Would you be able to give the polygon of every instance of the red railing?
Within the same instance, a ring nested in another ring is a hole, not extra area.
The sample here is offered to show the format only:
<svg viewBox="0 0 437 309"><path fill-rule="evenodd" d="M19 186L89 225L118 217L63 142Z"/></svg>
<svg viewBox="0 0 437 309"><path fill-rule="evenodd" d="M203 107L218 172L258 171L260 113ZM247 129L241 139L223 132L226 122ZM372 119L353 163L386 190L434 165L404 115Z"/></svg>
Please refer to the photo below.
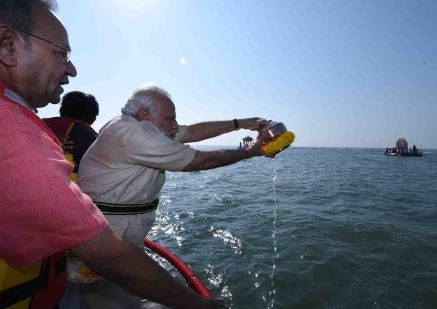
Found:
<svg viewBox="0 0 437 309"><path fill-rule="evenodd" d="M213 295L192 270L177 256L162 246L156 243L149 239L145 238L144 241L144 245L171 263L181 274L185 279L191 288L199 294L206 297L212 297Z"/></svg>

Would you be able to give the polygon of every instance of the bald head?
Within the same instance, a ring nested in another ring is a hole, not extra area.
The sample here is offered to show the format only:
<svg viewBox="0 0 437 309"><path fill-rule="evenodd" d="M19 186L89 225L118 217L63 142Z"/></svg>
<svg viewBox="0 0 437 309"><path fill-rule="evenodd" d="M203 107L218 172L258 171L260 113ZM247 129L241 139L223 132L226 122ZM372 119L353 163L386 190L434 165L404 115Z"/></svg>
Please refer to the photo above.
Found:
<svg viewBox="0 0 437 309"><path fill-rule="evenodd" d="M67 49L71 49L68 42L68 35L66 30L63 24L57 15L50 9L45 5L38 1L33 4L31 10L33 21L31 30L29 33L37 34L49 39L58 40L53 42ZM26 33L23 34L26 36Z"/></svg>
<svg viewBox="0 0 437 309"><path fill-rule="evenodd" d="M133 93L124 107L121 111L123 115L135 117L140 109L145 109L151 112L156 111L157 105L163 102L172 102L170 95L163 89L153 85L145 85L136 89Z"/></svg>
<svg viewBox="0 0 437 309"><path fill-rule="evenodd" d="M32 13L32 7L36 5L43 7L47 10L54 11L56 8L56 1L32 0L2 0L0 3L0 24L6 24L10 25L13 29L25 32L27 33L32 31L34 26L34 17Z"/></svg>
<svg viewBox="0 0 437 309"><path fill-rule="evenodd" d="M179 126L176 120L176 113L174 104L169 94L161 88L151 85L147 85L136 89L122 110L122 115L130 116L140 121L149 121L168 136L173 137L177 131Z"/></svg>

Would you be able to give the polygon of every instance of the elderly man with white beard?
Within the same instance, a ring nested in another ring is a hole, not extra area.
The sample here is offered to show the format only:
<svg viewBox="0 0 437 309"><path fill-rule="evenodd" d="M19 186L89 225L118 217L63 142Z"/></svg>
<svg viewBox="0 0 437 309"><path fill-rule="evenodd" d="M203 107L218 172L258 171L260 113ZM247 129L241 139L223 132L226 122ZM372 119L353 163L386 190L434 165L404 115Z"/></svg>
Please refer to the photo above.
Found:
<svg viewBox="0 0 437 309"><path fill-rule="evenodd" d="M158 205L158 195L165 182L165 171L178 171L185 172L211 169L232 164L252 157L264 155L261 146L263 140L260 138L247 149L229 149L209 151L195 150L185 143L195 142L218 136L239 129L259 130L268 123L265 119L259 118L234 119L226 121L214 121L199 123L187 126L179 125L176 119L175 106L169 94L163 89L153 86L144 86L134 92L122 110L122 115L113 119L102 128L96 141L84 156L79 170L78 183L82 190L89 195L104 214L115 231L126 240L143 248L143 240L155 221L155 211ZM88 303L100 304L106 308L122 308L129 304L130 308L138 307L140 303L139 298L121 289L107 280L102 279L86 284L86 293L81 293L83 284L70 283L71 292L73 287L82 299L87 299ZM69 264L71 281L82 282L94 281L93 277L86 278L74 270L84 266L78 262Z"/></svg>

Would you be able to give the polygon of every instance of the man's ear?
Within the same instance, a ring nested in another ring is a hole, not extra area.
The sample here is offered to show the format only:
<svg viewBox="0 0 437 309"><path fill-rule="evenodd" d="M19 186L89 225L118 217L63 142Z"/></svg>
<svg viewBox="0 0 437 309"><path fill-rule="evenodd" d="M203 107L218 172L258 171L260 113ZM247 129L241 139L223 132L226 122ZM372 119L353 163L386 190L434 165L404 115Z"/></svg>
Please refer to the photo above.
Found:
<svg viewBox="0 0 437 309"><path fill-rule="evenodd" d="M4 24L0 24L0 63L8 67L14 66L17 64L16 51L16 43L15 41L17 37L17 33L8 25Z"/></svg>
<svg viewBox="0 0 437 309"><path fill-rule="evenodd" d="M142 108L138 111L137 116L137 120L140 121L145 120L149 120L149 115L148 111Z"/></svg>

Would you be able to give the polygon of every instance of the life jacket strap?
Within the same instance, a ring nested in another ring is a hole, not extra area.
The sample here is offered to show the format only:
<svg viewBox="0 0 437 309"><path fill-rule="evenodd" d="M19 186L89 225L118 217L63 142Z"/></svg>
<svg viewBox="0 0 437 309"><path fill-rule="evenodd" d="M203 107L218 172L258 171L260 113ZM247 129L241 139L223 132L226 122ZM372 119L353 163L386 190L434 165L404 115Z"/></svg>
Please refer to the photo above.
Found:
<svg viewBox="0 0 437 309"><path fill-rule="evenodd" d="M0 308L6 308L13 305L18 303L28 298L31 298L41 290L47 286L49 277L49 264L50 258L44 260L39 276L32 279L11 287L0 291ZM58 276L66 271L66 257L58 259L54 261L55 272L55 276Z"/></svg>
<svg viewBox="0 0 437 309"><path fill-rule="evenodd" d="M37 277L23 283L16 285L4 290L0 291L0 308L6 308L22 301L28 298L30 298L45 286L47 282L47 277L48 273L45 271L44 275Z"/></svg>

